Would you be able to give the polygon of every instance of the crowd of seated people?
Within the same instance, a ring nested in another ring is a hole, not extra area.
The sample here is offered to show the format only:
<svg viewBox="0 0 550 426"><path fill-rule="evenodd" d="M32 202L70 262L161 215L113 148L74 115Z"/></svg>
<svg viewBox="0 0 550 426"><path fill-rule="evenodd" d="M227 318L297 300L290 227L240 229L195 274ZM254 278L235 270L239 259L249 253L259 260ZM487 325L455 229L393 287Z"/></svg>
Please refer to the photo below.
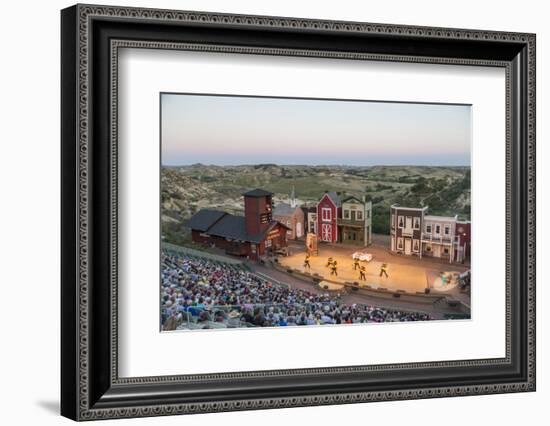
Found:
<svg viewBox="0 0 550 426"><path fill-rule="evenodd" d="M161 260L161 319L164 330L174 330L178 328L208 328L289 326L378 322L414 321L434 319L427 314L406 312L379 308L362 304L344 304L339 295L320 294L275 284L239 267L199 257L163 252Z"/></svg>

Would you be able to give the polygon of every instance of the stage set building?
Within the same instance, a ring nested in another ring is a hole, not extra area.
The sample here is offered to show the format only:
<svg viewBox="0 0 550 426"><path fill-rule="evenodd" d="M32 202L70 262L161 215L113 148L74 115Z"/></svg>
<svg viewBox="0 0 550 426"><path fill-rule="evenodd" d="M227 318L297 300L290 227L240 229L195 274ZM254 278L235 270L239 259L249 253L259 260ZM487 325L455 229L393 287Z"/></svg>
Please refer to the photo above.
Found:
<svg viewBox="0 0 550 426"><path fill-rule="evenodd" d="M431 215L428 214L428 206L418 208L404 207L396 204L390 207L390 223L391 251L407 255L428 256L447 259L451 262L463 262L470 256L471 222L458 220L458 216L451 217Z"/></svg>
<svg viewBox="0 0 550 426"><path fill-rule="evenodd" d="M282 202L276 203L273 212L273 219L285 225L289 228L287 232L287 239L291 239L293 240L301 238L305 235L305 217L304 212L301 207L298 207L294 188L293 188L290 194L288 202Z"/></svg>
<svg viewBox="0 0 550 426"><path fill-rule="evenodd" d="M338 224L340 229L341 241L343 243L360 245L363 246L370 245L372 241L372 204L370 201L360 200L353 195L342 200L342 213L338 220Z"/></svg>
<svg viewBox="0 0 550 426"><path fill-rule="evenodd" d="M247 257L257 259L265 255L272 254L287 246L287 232L292 231L289 227L273 218L273 210L272 193L261 189L255 189L243 194L244 200L244 216L233 215L222 211L206 209L201 210L191 217L187 224L191 230L192 240L197 243L212 245L224 250L228 254Z"/></svg>
<svg viewBox="0 0 550 426"><path fill-rule="evenodd" d="M316 226L318 233L319 240L325 242L350 244L361 246L366 246L372 244L372 202L352 196L349 196L343 199L340 193L326 191L317 205L316 218L317 219Z"/></svg>
<svg viewBox="0 0 550 426"><path fill-rule="evenodd" d="M305 222L305 228L306 234L308 233L317 234L317 206L302 206L301 208L304 214Z"/></svg>

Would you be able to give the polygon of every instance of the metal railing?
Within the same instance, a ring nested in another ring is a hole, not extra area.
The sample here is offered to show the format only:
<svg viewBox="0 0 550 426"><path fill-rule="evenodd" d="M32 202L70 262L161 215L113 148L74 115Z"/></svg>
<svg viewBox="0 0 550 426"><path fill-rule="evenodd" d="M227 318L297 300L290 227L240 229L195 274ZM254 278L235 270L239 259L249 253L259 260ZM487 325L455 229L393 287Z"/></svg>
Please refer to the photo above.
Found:
<svg viewBox="0 0 550 426"><path fill-rule="evenodd" d="M274 284L285 288L290 289L291 287L289 284L285 283L273 278L268 275L258 271L254 271L256 272L250 272L251 275L255 275L263 280L270 282Z"/></svg>
<svg viewBox="0 0 550 426"><path fill-rule="evenodd" d="M169 243L163 242L162 247L164 250L186 255L190 255L196 257L201 257L207 259L234 265L241 265L244 263L240 260L231 258L203 251L181 246L176 245Z"/></svg>

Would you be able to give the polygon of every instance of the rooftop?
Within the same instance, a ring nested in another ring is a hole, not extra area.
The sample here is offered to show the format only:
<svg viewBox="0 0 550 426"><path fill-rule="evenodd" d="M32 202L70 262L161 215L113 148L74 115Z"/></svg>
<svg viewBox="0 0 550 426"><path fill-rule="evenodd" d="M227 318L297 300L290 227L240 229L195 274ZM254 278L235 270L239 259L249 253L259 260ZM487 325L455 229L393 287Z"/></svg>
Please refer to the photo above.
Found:
<svg viewBox="0 0 550 426"><path fill-rule="evenodd" d="M271 196L274 194L270 192L262 189L257 188L250 191L244 193L241 195L248 197L260 197Z"/></svg>
<svg viewBox="0 0 550 426"><path fill-rule="evenodd" d="M391 205L392 210L393 209L407 210L418 211L426 211L428 208L428 206L420 207L405 207L398 204L395 204Z"/></svg>
<svg viewBox="0 0 550 426"><path fill-rule="evenodd" d="M350 195L343 199L342 202L353 202L353 201L357 203L363 203L363 202L359 197L352 195Z"/></svg>
<svg viewBox="0 0 550 426"><path fill-rule="evenodd" d="M298 207L292 207L290 204L286 203L277 203L273 211L273 215L276 216L292 216L295 212L297 208Z"/></svg>
<svg viewBox="0 0 550 426"><path fill-rule="evenodd" d="M208 234L223 237L245 241L249 241L250 240L249 236L246 231L245 217L241 216L238 216L227 214L219 221L212 226L207 232Z"/></svg>
<svg viewBox="0 0 550 426"><path fill-rule="evenodd" d="M332 191L331 192L327 192L325 193L333 202L337 207L340 207L341 205L341 198L339 193Z"/></svg>
<svg viewBox="0 0 550 426"><path fill-rule="evenodd" d="M456 216L452 217L448 216L427 215L425 217L424 215L424 220L441 221L448 221L446 222L453 221L457 221L458 217Z"/></svg>
<svg viewBox="0 0 550 426"><path fill-rule="evenodd" d="M247 234L246 227L245 217L234 215L220 211L204 209L199 211L187 222L187 226L192 229L208 233L206 234L237 240L258 243L264 239L265 235L277 225L283 226L285 228L290 229L277 221L271 221L266 230L255 235Z"/></svg>
<svg viewBox="0 0 550 426"><path fill-rule="evenodd" d="M203 232L207 230L211 227L223 217L228 213L222 211L206 209L203 209L199 211L188 220L186 225L190 228Z"/></svg>

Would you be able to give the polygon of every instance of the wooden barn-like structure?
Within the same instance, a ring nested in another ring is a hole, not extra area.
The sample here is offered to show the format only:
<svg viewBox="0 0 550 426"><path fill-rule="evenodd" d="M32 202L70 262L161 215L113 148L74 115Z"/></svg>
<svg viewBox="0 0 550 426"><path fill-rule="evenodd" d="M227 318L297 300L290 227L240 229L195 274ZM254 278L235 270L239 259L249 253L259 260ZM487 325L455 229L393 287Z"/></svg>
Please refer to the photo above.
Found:
<svg viewBox="0 0 550 426"><path fill-rule="evenodd" d="M256 259L273 254L287 246L287 232L289 228L285 225L273 219L273 210L272 193L261 189L254 189L243 194L244 200L244 216L233 215L222 211L207 209L200 210L188 221L187 225L191 230L192 240L197 243L212 245L224 250L228 254Z"/></svg>

